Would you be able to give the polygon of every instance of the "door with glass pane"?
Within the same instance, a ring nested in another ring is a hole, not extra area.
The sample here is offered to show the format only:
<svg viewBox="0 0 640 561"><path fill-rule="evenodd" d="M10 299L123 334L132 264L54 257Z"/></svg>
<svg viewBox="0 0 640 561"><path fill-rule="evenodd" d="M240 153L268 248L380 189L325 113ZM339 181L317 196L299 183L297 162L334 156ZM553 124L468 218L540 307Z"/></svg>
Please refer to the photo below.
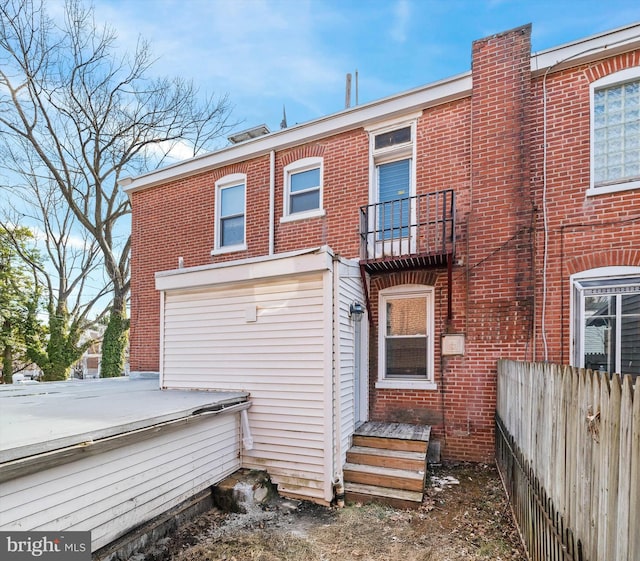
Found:
<svg viewBox="0 0 640 561"><path fill-rule="evenodd" d="M377 255L401 255L409 252L411 234L412 215L411 192L411 158L376 165L377 202L376 209L375 224L377 251Z"/></svg>

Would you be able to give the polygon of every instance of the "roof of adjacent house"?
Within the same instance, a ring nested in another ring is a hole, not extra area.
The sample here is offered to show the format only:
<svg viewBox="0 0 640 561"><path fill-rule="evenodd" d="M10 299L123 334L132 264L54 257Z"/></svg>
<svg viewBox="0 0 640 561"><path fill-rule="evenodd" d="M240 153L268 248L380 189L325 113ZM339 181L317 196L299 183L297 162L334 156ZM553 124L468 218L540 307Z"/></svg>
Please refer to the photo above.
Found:
<svg viewBox="0 0 640 561"><path fill-rule="evenodd" d="M240 142L210 153L205 154L134 177L125 177L118 182L128 194L195 174L267 154L273 150L281 150L357 128L364 127L426 108L470 96L472 89L472 72L462 74L422 86L372 102L345 109L336 113ZM551 71L556 71L631 50L640 47L640 22L626 26L536 53L531 55L531 70L536 76Z"/></svg>
<svg viewBox="0 0 640 561"><path fill-rule="evenodd" d="M160 390L157 377L135 379L123 377L119 378L80 381L48 382L30 385L15 384L9 385L0 385L0 463L45 453L128 433L168 422L191 417L200 412L217 410L247 401L247 392L171 390Z"/></svg>

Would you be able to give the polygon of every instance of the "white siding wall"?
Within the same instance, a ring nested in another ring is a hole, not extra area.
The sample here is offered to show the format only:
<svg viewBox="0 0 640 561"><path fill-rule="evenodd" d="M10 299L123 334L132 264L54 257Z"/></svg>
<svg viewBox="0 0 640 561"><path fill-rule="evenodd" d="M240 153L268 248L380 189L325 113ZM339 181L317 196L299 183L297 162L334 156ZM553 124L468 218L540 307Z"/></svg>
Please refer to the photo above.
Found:
<svg viewBox="0 0 640 561"><path fill-rule="evenodd" d="M337 324L336 331L339 338L337 346L336 365L338 369L340 425L340 447L337 459L336 471L340 472L346 460L346 453L351 444L351 437L355 429L356 420L355 401L355 375L354 368L356 364L355 355L356 346L355 342L356 328L354 321L349 315L351 304L356 301L365 306L365 302L359 268L356 262L343 260L336 268L338 277L337 306L335 317ZM367 344L367 319L365 313L360 325L361 333L361 375L367 377L367 368L366 356ZM363 408L367 406L367 394L365 390L360 397L364 401Z"/></svg>
<svg viewBox="0 0 640 561"><path fill-rule="evenodd" d="M137 526L164 512L208 487L217 483L240 468L239 451L239 413L224 413L219 415L202 417L178 428L156 432L154 437L3 483L0 492L0 530L88 530L92 532L92 550L99 549Z"/></svg>
<svg viewBox="0 0 640 561"><path fill-rule="evenodd" d="M165 293L164 307L162 383L164 387L233 390L250 391L249 419L255 449L243 452L243 467L267 470L283 494L324 501L331 500L331 321L331 274L326 271L296 275L285 279L257 280L245 283L188 290L170 290ZM246 320L253 309L257 309L256 322Z"/></svg>

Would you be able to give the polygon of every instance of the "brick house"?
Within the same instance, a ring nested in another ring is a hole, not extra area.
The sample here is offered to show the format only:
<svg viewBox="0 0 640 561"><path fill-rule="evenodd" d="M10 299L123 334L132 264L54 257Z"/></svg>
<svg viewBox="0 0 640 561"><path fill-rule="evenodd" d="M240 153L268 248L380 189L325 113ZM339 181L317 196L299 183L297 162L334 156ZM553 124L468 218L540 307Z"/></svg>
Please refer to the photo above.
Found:
<svg viewBox="0 0 640 561"><path fill-rule="evenodd" d="M447 459L486 461L493 457L497 358L556 362L640 374L640 27L639 23L539 53L531 53L529 25L473 42L470 72L230 146L120 183L132 202L132 277L130 361L132 371L159 371L161 387L248 390L254 401L250 414L256 446L242 461L249 467L267 467L283 493L328 502L356 427L365 420L429 425ZM360 304L366 319L358 321Z"/></svg>

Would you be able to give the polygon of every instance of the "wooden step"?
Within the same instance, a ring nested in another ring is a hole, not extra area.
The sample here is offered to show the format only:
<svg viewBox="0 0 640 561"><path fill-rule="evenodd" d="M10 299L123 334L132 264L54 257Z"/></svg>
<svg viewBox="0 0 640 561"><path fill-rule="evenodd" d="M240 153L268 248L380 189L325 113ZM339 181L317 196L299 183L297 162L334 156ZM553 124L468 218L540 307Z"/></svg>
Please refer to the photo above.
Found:
<svg viewBox="0 0 640 561"><path fill-rule="evenodd" d="M418 508L422 503L423 495L421 492L393 489L382 487L352 483L345 483L345 497L348 502L355 502L365 504L375 502L380 502L396 508L405 509Z"/></svg>
<svg viewBox="0 0 640 561"><path fill-rule="evenodd" d="M428 446L428 442L417 441L397 439L359 435L353 435L353 446L367 447L391 450L421 452L426 454Z"/></svg>
<svg viewBox="0 0 640 561"><path fill-rule="evenodd" d="M427 452L431 430L429 426L397 423L368 422L357 429L353 437L353 445L394 450L421 452Z"/></svg>
<svg viewBox="0 0 640 561"><path fill-rule="evenodd" d="M401 451L358 446L354 446L348 450L346 459L348 463L369 465L419 471L424 471L426 464L426 454L422 452Z"/></svg>
<svg viewBox="0 0 640 561"><path fill-rule="evenodd" d="M422 493L424 489L425 474L423 466L423 471L415 471L403 469L348 463L344 465L343 470L345 483L357 483L392 489L415 491Z"/></svg>
<svg viewBox="0 0 640 561"><path fill-rule="evenodd" d="M422 503L426 470L426 458L430 435L430 427L426 426L397 423L367 422L356 430L352 442L352 446L347 452L347 462L343 468L346 497L348 501L367 502L380 502L399 508L414 508Z"/></svg>

